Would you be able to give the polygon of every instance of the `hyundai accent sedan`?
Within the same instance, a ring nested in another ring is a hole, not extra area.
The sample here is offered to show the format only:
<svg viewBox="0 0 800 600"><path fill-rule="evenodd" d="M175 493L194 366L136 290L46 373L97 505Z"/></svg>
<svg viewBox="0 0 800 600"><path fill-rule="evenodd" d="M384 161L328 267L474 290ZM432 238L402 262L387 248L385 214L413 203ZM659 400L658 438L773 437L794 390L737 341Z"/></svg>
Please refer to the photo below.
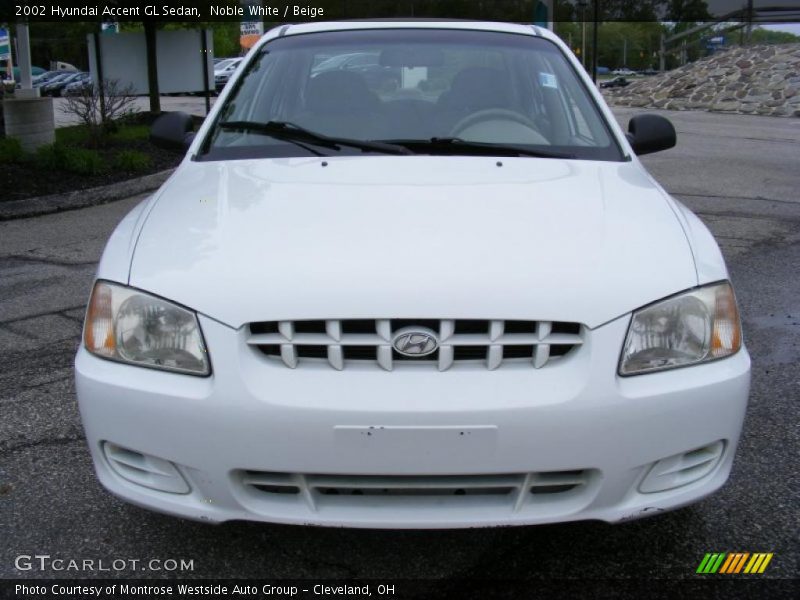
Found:
<svg viewBox="0 0 800 600"><path fill-rule="evenodd" d="M747 402L750 367L732 286L717 244L698 218L656 184L636 156L674 146L675 130L662 116L638 115L622 130L574 56L552 33L531 25L410 21L301 24L275 28L254 46L197 132L189 116L171 112L153 124L152 140L186 155L166 184L123 219L106 246L88 306L82 346L76 357L76 387L86 435L99 479L108 490L131 503L173 515L216 523L233 520L380 528L445 528L532 524L591 519L620 522L693 503L720 488L730 474ZM334 59L342 55L375 57L374 70L397 75L392 86Z"/></svg>

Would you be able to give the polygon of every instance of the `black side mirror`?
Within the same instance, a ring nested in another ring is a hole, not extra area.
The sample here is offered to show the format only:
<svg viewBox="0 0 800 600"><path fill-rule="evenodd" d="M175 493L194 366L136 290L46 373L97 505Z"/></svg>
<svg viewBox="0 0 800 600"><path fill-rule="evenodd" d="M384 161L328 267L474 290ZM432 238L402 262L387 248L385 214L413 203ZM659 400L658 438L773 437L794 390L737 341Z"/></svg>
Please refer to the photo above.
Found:
<svg viewBox="0 0 800 600"><path fill-rule="evenodd" d="M633 117L629 122L627 138L637 156L669 149L676 145L676 133L674 127L670 121L662 116L650 114L644 114Z"/></svg>
<svg viewBox="0 0 800 600"><path fill-rule="evenodd" d="M193 125L193 121L191 116L183 112L171 112L159 116L153 123L151 127L150 139L153 144L164 149L182 152L185 152L194 138Z"/></svg>

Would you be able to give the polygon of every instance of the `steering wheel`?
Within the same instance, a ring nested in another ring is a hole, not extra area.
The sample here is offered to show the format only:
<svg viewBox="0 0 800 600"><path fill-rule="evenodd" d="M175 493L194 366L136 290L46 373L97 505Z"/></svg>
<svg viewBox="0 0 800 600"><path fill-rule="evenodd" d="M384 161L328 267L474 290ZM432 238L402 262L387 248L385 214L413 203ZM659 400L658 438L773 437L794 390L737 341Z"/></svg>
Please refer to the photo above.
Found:
<svg viewBox="0 0 800 600"><path fill-rule="evenodd" d="M458 137L458 134L467 128L486 121L494 120L511 121L520 124L541 136L536 126L530 119L519 113L508 109L496 108L491 108L478 111L467 116L459 121L451 130L451 136Z"/></svg>

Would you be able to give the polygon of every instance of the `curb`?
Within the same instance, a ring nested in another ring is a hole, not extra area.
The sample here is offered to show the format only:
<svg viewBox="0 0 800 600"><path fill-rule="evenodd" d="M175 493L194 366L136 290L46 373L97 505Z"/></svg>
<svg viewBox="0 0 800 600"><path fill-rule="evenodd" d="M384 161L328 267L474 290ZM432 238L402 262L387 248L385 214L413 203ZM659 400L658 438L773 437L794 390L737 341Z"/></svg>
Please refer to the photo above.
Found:
<svg viewBox="0 0 800 600"><path fill-rule="evenodd" d="M169 169L162 171L125 181L103 186L63 193L4 202L0 202L0 221L4 221L32 217L95 206L130 197L156 189L162 185L175 169Z"/></svg>

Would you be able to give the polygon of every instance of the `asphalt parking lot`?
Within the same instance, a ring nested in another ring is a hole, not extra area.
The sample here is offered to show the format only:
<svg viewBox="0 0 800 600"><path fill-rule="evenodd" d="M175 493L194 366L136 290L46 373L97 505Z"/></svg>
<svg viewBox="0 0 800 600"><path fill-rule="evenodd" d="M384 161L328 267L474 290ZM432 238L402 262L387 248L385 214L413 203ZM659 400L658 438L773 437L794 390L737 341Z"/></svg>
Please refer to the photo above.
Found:
<svg viewBox="0 0 800 600"><path fill-rule="evenodd" d="M194 571L182 573L134 573L140 576L248 577L417 578L696 578L695 569L706 552L775 552L765 578L795 578L800 574L798 536L800 430L797 426L800 377L800 119L669 112L678 130L679 146L644 161L662 185L701 215L722 245L740 301L747 344L754 360L751 398L744 433L730 482L717 494L687 509L617 526L590 522L550 526L448 531L365 531L240 523L212 526L174 519L130 506L107 494L96 481L83 437L72 383L72 361L79 339L83 310L97 260L112 228L140 197L68 213L0 223L0 521L0 577L54 577L53 570L16 571L14 564L17 555L45 554L68 559L193 559ZM635 108L615 111L625 124ZM132 576L126 571L102 575Z"/></svg>

